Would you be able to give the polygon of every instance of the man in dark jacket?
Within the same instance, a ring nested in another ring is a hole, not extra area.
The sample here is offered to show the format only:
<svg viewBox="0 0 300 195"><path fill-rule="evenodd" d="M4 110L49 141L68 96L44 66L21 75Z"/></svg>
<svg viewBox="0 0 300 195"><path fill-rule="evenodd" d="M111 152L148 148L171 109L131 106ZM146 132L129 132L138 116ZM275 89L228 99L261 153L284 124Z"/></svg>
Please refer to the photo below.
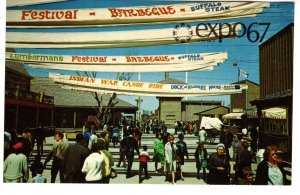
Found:
<svg viewBox="0 0 300 195"><path fill-rule="evenodd" d="M88 148L84 146L85 139L82 133L80 133L76 135L76 144L72 145L71 145L67 148L63 162L63 169L66 175L65 178L65 182L68 183L84 183L85 181L85 176L82 172L81 170L83 166L84 162L86 158L90 153Z"/></svg>
<svg viewBox="0 0 300 195"><path fill-rule="evenodd" d="M126 178L130 178L131 176L131 170L134 157L134 150L136 150L138 157L139 155L139 149L137 140L133 137L133 131L131 128L129 131L129 136L125 137L121 142L121 145L123 145L125 149L124 153L125 151L126 158L128 162Z"/></svg>
<svg viewBox="0 0 300 195"><path fill-rule="evenodd" d="M40 124L36 130L35 130L34 134L34 138L37 144L37 153L42 156L43 154L43 143L45 140L45 136L44 131L45 131L44 127Z"/></svg>

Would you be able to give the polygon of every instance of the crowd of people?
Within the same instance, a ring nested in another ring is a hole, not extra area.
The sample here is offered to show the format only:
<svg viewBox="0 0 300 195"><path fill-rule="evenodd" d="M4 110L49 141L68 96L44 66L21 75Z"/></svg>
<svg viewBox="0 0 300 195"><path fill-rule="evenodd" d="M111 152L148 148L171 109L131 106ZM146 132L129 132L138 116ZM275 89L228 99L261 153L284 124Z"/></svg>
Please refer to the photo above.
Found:
<svg viewBox="0 0 300 195"><path fill-rule="evenodd" d="M50 152L42 164L41 157L44 153L43 148L43 142L45 139L43 133L30 135L28 131L23 132L19 131L11 132L5 131L4 154L4 182L9 183L29 182L29 171L33 172L31 182L36 183L46 183L47 179L43 176L43 172L50 160L52 160L51 171L51 183L55 183L58 172L60 183L109 183L112 176L113 166L112 156L109 150L110 143L112 143L112 147L119 147L119 159L115 166L120 167L122 163L126 171L126 178L132 178L132 166L136 155L138 157L139 165L139 183L142 183L143 179L151 179L150 174L148 172L148 163L153 160L156 174L160 173L165 175L165 181L175 184L177 180L185 181L184 174L184 169L185 159L189 159L188 145L184 140L185 134L176 122L178 129L182 131L177 135L178 141L175 142L175 136L178 132L171 134L167 131L167 127L162 123L155 130L155 138L153 141L153 157L148 152L148 146L141 143L141 139L143 131L139 125L128 125L122 129L118 125L114 127L105 127L100 133L94 123L89 123L87 130L83 133L76 134L76 144L70 144L64 140L64 134L60 131L56 131L54 135L54 143ZM220 140L216 147L216 151L209 154L206 148L207 131L204 127L197 133L198 139L198 144L194 152L196 177L211 185L227 185L231 184L242 185L284 185L288 184L285 173L282 167L282 161L277 155L277 150L276 146L269 146L265 149L264 156L264 160L258 164L256 174L252 171L251 164L255 162L253 156L257 149L255 145L246 138L244 133L232 133L229 129L223 128L220 135ZM29 157L36 142L37 144L37 152L34 162L29 166ZM235 169L234 170L234 178L230 179L231 168ZM232 146L233 152L232 158L230 155L229 150ZM230 162L235 164L231 167ZM39 127L40 132L43 127Z"/></svg>

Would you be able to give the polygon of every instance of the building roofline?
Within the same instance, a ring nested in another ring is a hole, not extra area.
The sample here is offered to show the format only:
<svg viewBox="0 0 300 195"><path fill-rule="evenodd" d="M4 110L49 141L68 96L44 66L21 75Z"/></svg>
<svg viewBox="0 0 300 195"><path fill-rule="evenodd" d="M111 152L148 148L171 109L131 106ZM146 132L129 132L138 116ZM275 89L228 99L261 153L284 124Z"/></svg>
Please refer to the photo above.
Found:
<svg viewBox="0 0 300 195"><path fill-rule="evenodd" d="M249 82L258 86L259 86L261 85L253 81L246 79L232 83L230 84L243 84L247 82Z"/></svg>
<svg viewBox="0 0 300 195"><path fill-rule="evenodd" d="M220 100L182 100L182 103L222 103L222 101Z"/></svg>
<svg viewBox="0 0 300 195"><path fill-rule="evenodd" d="M210 111L221 107L225 108L229 110L230 108L226 106L220 105L221 106L217 106L213 108L212 108L199 112L192 114L194 115L198 115L204 112Z"/></svg>
<svg viewBox="0 0 300 195"><path fill-rule="evenodd" d="M269 42L273 40L273 38L279 36L279 34L280 34L292 27L294 27L294 23L293 22L289 24L275 34L267 40L261 44L260 43L259 47L263 47L264 45L269 43Z"/></svg>

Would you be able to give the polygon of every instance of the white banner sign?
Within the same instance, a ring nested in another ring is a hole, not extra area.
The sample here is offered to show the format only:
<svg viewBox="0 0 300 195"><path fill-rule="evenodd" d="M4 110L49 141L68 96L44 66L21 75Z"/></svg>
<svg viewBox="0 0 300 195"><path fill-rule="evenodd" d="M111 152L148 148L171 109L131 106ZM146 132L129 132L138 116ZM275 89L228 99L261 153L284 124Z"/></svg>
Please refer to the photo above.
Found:
<svg viewBox="0 0 300 195"><path fill-rule="evenodd" d="M137 47L161 45L177 44L183 41L191 43L194 42L218 40L223 40L221 39L236 37L238 32L241 30L241 24L230 23L230 26L218 23L216 24L211 24L214 28L214 33L212 33L210 28L202 29L200 33L196 26L178 26L174 28L149 29L145 30L126 30L122 31L88 32L66 32L52 33L30 32L6 32L6 47L11 48L109 48L132 47ZM235 31L233 32L231 27L234 27ZM194 33L198 30L198 34Z"/></svg>
<svg viewBox="0 0 300 195"><path fill-rule="evenodd" d="M15 27L17 26L27 28L33 27L35 28L46 27L50 28L65 27L75 27L108 26L134 25L151 24L177 23L201 21L219 20L244 17L253 17L263 12L263 8L270 7L270 2L194 2L192 3L165 5L142 6L128 7L116 7L89 9L78 9L46 10L34 10L30 9L16 10L7 10L6 16L7 27Z"/></svg>
<svg viewBox="0 0 300 195"><path fill-rule="evenodd" d="M132 56L134 55L122 56L94 56L68 55L41 54L18 53L10 52L6 52L5 60L9 60L20 61L26 63L31 63L66 64L89 65L150 65L159 64L157 65L170 64L200 64L205 64L210 63L214 61L218 63L218 62L222 62L227 59L227 52L205 53L180 54L170 55L140 55Z"/></svg>
<svg viewBox="0 0 300 195"><path fill-rule="evenodd" d="M192 64L186 64L188 65L180 64L169 65L164 64L146 65L87 65L59 64L47 64L43 63L45 64L29 64L29 67L34 68L50 69L59 70L85 71L94 72L180 72L185 71L183 72L190 71L210 71L214 69L214 67L219 63L208 63L204 65Z"/></svg>
<svg viewBox="0 0 300 195"><path fill-rule="evenodd" d="M110 95L114 93L115 93L118 95L137 96L137 95L142 96L151 96L170 97L184 97L181 95L172 94L164 93L156 93L154 94L150 92L144 92L136 91L138 92L126 91L121 91L112 89L110 90L100 89L85 87L80 87L72 85L64 84L60 84L61 88L70 90L74 91L85 92L94 92L102 94L106 94ZM233 93L223 93L221 94L200 94L192 95L194 94L189 94L186 96L193 97L201 97L210 96L225 95L229 95Z"/></svg>
<svg viewBox="0 0 300 195"><path fill-rule="evenodd" d="M93 78L78 76L69 75L53 74L49 73L49 77L52 78L55 82L73 87L86 88L92 90L110 91L114 92L136 94L147 94L153 96L170 96L177 97L192 96L215 95L225 95L237 93L241 93L243 89L247 89L247 85L243 85L239 84L235 85L205 84L171 84L153 83L143 82L123 81L104 79Z"/></svg>

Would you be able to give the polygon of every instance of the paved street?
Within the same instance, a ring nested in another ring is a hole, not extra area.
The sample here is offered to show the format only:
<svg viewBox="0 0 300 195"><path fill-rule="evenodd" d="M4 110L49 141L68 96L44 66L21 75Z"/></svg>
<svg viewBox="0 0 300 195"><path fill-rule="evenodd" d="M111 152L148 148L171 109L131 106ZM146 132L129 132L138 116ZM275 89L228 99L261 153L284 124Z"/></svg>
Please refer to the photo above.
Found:
<svg viewBox="0 0 300 195"><path fill-rule="evenodd" d="M196 168L194 154L198 141L197 137L193 135L188 134L184 136L188 147L189 159L185 159L185 163L182 169L183 169L184 181L179 180L175 183L179 185L184 184L196 184L207 185L202 179L198 180L196 177ZM126 169L122 167L116 167L119 157L119 148L117 147L113 148L112 143L109 149L113 157L114 164L113 168L117 171L118 175L116 179L111 179L110 184L138 184L138 168L139 164L136 157L133 164L132 169L133 177L126 179ZM143 180L142 184L172 184L169 182L165 182L165 176L160 173L155 173L154 162L149 162L148 167L149 174L151 178L147 180ZM148 151L151 158L153 155L153 146L154 134L143 134L142 139L142 145L148 145ZM54 143L53 137L46 137L46 143L44 147L44 154L42 158L43 163L51 148L53 141ZM218 139L212 144L205 144L209 154L215 151L216 144L220 141ZM50 182L51 175L50 177L51 160L47 165L46 169L44 170L44 174L47 178L48 182ZM36 151L34 148L33 154L30 158L31 163L33 161ZM59 183L59 176L56 177L56 183ZM256 171L256 165L254 164L252 168ZM174 129L170 129L169 132L174 133ZM67 141L71 144L74 144L74 141ZM175 136L175 143L179 139ZM232 157L232 148L230 151ZM28 180L31 181L31 178Z"/></svg>

